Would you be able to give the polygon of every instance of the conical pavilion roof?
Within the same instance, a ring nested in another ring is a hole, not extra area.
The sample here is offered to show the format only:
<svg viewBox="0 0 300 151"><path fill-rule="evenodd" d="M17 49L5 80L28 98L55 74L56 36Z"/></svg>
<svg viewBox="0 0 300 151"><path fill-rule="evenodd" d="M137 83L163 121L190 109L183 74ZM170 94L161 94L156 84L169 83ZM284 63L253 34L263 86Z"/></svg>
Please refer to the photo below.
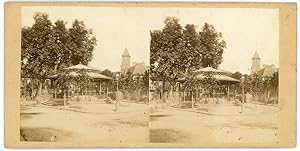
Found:
<svg viewBox="0 0 300 151"><path fill-rule="evenodd" d="M80 63L81 64L75 65L61 70L66 71L71 71L67 73L70 77L74 77L78 76L83 73L77 72L78 71L83 71L90 77L94 79L110 80L113 78L109 77L108 77L99 73L99 70L96 69L88 66L86 66ZM59 77L59 73L56 74L48 77L48 78L53 79L55 79Z"/></svg>
<svg viewBox="0 0 300 151"><path fill-rule="evenodd" d="M85 70L93 70L93 68L86 66L80 63L80 64L75 65L64 69L65 70L69 70L73 69L80 70L84 69Z"/></svg>
<svg viewBox="0 0 300 151"><path fill-rule="evenodd" d="M214 68L210 67L205 67L207 68L203 68L195 71L195 72L208 73L206 72L217 73L228 73L226 71L222 70L218 70Z"/></svg>

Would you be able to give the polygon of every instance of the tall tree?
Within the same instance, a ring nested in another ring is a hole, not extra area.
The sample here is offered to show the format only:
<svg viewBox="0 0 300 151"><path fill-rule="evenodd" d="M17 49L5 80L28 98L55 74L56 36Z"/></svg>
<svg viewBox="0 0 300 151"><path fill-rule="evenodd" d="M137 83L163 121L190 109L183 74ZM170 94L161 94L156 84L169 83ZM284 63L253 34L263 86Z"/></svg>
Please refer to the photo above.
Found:
<svg viewBox="0 0 300 151"><path fill-rule="evenodd" d="M70 57L72 58L72 64L75 65L81 63L85 65L87 65L90 60L91 62L92 58L92 53L96 44L96 38L92 36L92 30L86 28L83 22L76 19L72 25L72 28L69 29L69 33L71 38L72 44L69 48L70 49L73 51Z"/></svg>
<svg viewBox="0 0 300 151"><path fill-rule="evenodd" d="M61 20L57 20L54 24L53 29L53 34L55 49L51 52L51 56L55 61L53 65L54 69L58 69L57 70L65 68L70 66L73 65L71 61L73 59L71 58L72 50L70 49L70 45L72 45L71 38L68 30L66 27L66 22L65 22Z"/></svg>
<svg viewBox="0 0 300 151"><path fill-rule="evenodd" d="M22 27L21 34L21 73L23 77L29 77L38 81L39 88L40 92L44 81L48 76L54 73L58 70L66 67L80 63L87 64L92 58L92 53L96 44L96 39L92 35L92 31L86 28L83 22L75 20L72 26L72 28L68 29L66 27L66 22L59 20L52 24L48 17L47 13L37 13L33 16L34 24L30 27Z"/></svg>
<svg viewBox="0 0 300 151"><path fill-rule="evenodd" d="M28 77L40 79L45 79L51 71L51 70L52 69L48 66L52 64L53 60L50 55L50 53L53 49L53 40L52 36L53 30L53 26L50 20L48 19L48 15L43 13L36 13L33 18L34 18L35 22L32 27L26 27L22 28L22 34L21 32L22 37L21 48L22 48L21 53L21 60L22 64L21 69L26 76Z"/></svg>
<svg viewBox="0 0 300 151"><path fill-rule="evenodd" d="M182 28L180 24L178 19L171 17L167 17L164 22L165 23L165 27L161 30L156 30L150 33L151 35L150 53L151 57L150 56L151 71L154 76L159 79L166 81L172 80L179 77L180 73L182 73L181 68L182 64L181 63L181 59L180 54L182 46L182 39L183 37ZM155 64L159 64L156 67Z"/></svg>
<svg viewBox="0 0 300 151"><path fill-rule="evenodd" d="M193 70L200 69L202 66L202 62L201 62L203 54L202 51L199 39L199 36L196 30L196 26L192 24L187 24L184 29L183 32L183 40L182 42L184 46L181 50L182 58L181 57L182 61L183 68L182 66L184 72L191 72L188 70Z"/></svg>
<svg viewBox="0 0 300 151"><path fill-rule="evenodd" d="M215 30L214 26L207 23L205 23L202 29L203 30L199 32L199 39L202 46L201 48L203 52L203 58L201 59L202 65L202 67L210 67L217 68L222 62L222 57L224 50L225 47L226 49L226 43L223 39L222 37L222 33Z"/></svg>
<svg viewBox="0 0 300 151"><path fill-rule="evenodd" d="M202 29L198 34L196 31L196 26L191 24L186 25L183 29L179 23L179 19L172 17L167 17L164 22L165 26L162 30L157 30L150 32L151 39L150 48L150 66L151 72L150 74L153 80L154 79L163 81L163 90L166 90L164 85L166 81L171 82L182 76L186 76L194 70L209 66L212 67L217 68L222 61L222 55L226 44L222 37L221 33L217 32L213 26L205 23Z"/></svg>
<svg viewBox="0 0 300 151"><path fill-rule="evenodd" d="M166 82L171 82L175 79L179 78L184 71L181 54L183 45L182 38L183 40L183 29L179 22L178 18L171 17L167 17L164 21L165 27L161 30L157 30L150 33L151 34L150 55L151 55L150 60L151 76L163 81L163 99L165 99L165 93L166 89L165 86Z"/></svg>

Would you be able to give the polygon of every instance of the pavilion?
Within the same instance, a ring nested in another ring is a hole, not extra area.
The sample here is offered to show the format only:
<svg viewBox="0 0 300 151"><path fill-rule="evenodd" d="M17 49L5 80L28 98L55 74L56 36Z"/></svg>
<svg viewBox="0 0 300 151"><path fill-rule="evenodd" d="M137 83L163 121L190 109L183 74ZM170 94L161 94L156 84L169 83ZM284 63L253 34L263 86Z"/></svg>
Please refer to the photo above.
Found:
<svg viewBox="0 0 300 151"><path fill-rule="evenodd" d="M101 98L102 87L102 83L105 82L111 81L113 79L110 77L108 77L99 73L101 72L97 69L90 67L84 65L80 63L80 64L66 68L61 70L56 74L48 77L51 81L53 84L60 76L60 74L66 75L71 78L74 78L84 74L91 78L93 83L94 83L98 86L99 90L99 97ZM57 89L57 87L55 87L54 90L54 99L56 99ZM106 98L108 95L108 87L106 87ZM85 90L85 94L87 94L87 87ZM68 97L68 94L64 94L64 96L67 95ZM65 105L65 102L64 103Z"/></svg>
<svg viewBox="0 0 300 151"><path fill-rule="evenodd" d="M230 73L223 70L218 70L214 68L210 67L206 67L195 71L193 73L195 74L195 78L200 80L206 78L206 75L209 74L218 82L218 85L221 85L226 86L227 96L228 101L230 100L230 96L234 96L233 97L235 100L236 92L236 83L237 85L240 81L229 76L228 76ZM203 91L205 90L198 87L196 89L196 98L194 99L198 99L200 97L198 96L206 95L207 97L210 96ZM182 77L184 78L179 78L177 81L181 83L185 82L186 81L186 77ZM221 93L213 92L212 95L212 97L220 96ZM185 90L183 90L183 99L185 102ZM233 86L233 92L230 91L230 87ZM200 89L200 93L199 91ZM192 99L193 101L193 98Z"/></svg>

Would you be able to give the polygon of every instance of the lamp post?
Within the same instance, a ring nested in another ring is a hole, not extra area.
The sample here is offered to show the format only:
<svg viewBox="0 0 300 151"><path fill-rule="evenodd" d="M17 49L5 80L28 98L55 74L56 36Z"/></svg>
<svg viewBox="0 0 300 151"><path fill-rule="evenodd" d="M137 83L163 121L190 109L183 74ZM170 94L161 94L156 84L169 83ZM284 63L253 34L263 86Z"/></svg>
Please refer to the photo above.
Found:
<svg viewBox="0 0 300 151"><path fill-rule="evenodd" d="M118 111L119 99L119 94L118 90L119 92L118 87L119 74L117 72L116 77L116 81L117 85L116 90L116 100L115 107L115 111Z"/></svg>
<svg viewBox="0 0 300 151"><path fill-rule="evenodd" d="M241 113L243 113L245 100L244 94L245 92L244 91L244 87L245 77L243 76L241 77L242 87L242 100L241 109Z"/></svg>

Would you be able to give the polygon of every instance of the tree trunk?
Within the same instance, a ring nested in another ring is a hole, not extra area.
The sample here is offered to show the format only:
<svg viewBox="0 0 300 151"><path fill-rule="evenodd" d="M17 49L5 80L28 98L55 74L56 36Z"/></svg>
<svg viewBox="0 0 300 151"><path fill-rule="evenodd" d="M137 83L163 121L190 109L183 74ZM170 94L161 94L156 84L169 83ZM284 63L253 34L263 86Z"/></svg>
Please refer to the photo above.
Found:
<svg viewBox="0 0 300 151"><path fill-rule="evenodd" d="M183 94L183 102L185 102L185 89L184 87Z"/></svg>
<svg viewBox="0 0 300 151"><path fill-rule="evenodd" d="M191 91L191 97L192 109L194 109L194 102L193 91Z"/></svg>
<svg viewBox="0 0 300 151"><path fill-rule="evenodd" d="M162 96L163 102L166 102L165 93L165 80L163 80L162 92Z"/></svg>
<svg viewBox="0 0 300 151"><path fill-rule="evenodd" d="M171 98L172 100L173 96L173 85L171 85L169 94L169 98Z"/></svg>
<svg viewBox="0 0 300 151"><path fill-rule="evenodd" d="M179 94L178 95L179 101L181 101L181 85L180 82L178 88L179 86L178 91Z"/></svg>
<svg viewBox="0 0 300 151"><path fill-rule="evenodd" d="M42 92L42 87L43 85L41 81L39 82L38 91L38 96L41 96Z"/></svg>
<svg viewBox="0 0 300 151"><path fill-rule="evenodd" d="M65 107L67 105L66 100L66 93L64 89L63 94L63 101Z"/></svg>
<svg viewBox="0 0 300 151"><path fill-rule="evenodd" d="M54 99L58 98L57 97L57 90L58 89L54 88Z"/></svg>
<svg viewBox="0 0 300 151"><path fill-rule="evenodd" d="M39 82L38 89L36 94L35 97L37 100L37 104L40 104L41 103L41 99L40 101L41 97L40 99L41 94L42 90L42 84L43 83Z"/></svg>

